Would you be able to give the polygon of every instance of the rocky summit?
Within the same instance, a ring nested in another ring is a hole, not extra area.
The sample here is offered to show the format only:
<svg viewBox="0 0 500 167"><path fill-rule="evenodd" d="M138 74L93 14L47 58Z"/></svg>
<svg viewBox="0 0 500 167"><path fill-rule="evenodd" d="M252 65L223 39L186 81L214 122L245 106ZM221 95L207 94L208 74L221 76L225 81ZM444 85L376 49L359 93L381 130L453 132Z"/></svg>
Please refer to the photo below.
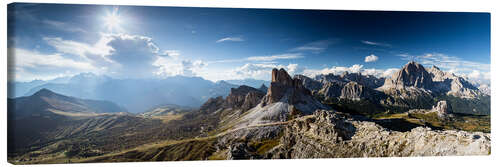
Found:
<svg viewBox="0 0 500 167"><path fill-rule="evenodd" d="M411 61L404 66L401 70L392 75L392 77L386 79L384 84L379 90L398 90L405 89L409 90L413 89L414 90L418 89L431 92L435 94L440 94L449 95L461 98L475 98L479 96L483 96L482 91L464 78L453 74L448 72L441 71L438 67L434 66L430 68L426 68L417 62Z"/></svg>
<svg viewBox="0 0 500 167"><path fill-rule="evenodd" d="M260 103L254 108L250 109L241 122L242 125L257 124L268 122L285 121L295 115L307 115L312 113L318 109L324 109L328 108L312 96L311 91L303 86L301 80L298 78L291 78L289 74L283 69L272 69L272 79L267 94L262 99Z"/></svg>
<svg viewBox="0 0 500 167"><path fill-rule="evenodd" d="M413 87L431 89L433 86L432 80L432 76L429 73L425 68L425 67L420 64L413 61L412 61L408 63L402 68L402 69L392 75L392 77L386 79L384 86L389 87L393 87L399 89L406 87Z"/></svg>

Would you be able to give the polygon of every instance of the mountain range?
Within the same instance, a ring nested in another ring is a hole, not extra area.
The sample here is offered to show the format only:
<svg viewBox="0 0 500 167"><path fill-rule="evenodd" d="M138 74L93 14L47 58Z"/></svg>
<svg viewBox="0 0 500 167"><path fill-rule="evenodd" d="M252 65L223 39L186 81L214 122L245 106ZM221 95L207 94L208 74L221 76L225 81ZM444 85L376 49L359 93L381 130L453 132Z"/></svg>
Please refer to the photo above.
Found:
<svg viewBox="0 0 500 167"><path fill-rule="evenodd" d="M440 70L436 67L426 68L416 62L409 62L389 78L379 78L358 73L351 73L319 75L313 78L301 75L291 76L283 69L272 69L270 86L253 87L244 85L239 86L223 81L207 85L199 78L178 77L171 81L146 81L126 80L105 81L111 79L105 77L95 80L96 85L114 85L105 88L124 91L117 94L127 99L128 95L125 85L146 84L145 90L155 90L159 95L167 92L150 88L155 85L168 84L187 89L193 78L198 81L201 87L184 90L183 95L196 90L211 95L198 107L184 107L177 105L160 105L165 101L170 102L169 96L162 96L153 107L138 114L132 114L113 102L98 100L87 100L61 94L43 88L29 96L8 99L8 161L17 164L83 162L150 161L179 160L258 159L360 157L413 156L470 155L487 155L491 153L490 132L490 95L483 92L464 78ZM148 94L140 94L144 101L151 100ZM87 76L72 81L85 82ZM226 95L216 94L229 89ZM78 90L83 94L87 90Z"/></svg>
<svg viewBox="0 0 500 167"><path fill-rule="evenodd" d="M121 106L125 107L129 112L138 113L154 108L155 106L172 104L190 107L198 107L210 97L227 96L232 88L238 87L239 85L224 81L213 82L197 77L188 77L180 76L170 77L163 79L117 79L102 75L96 75L92 73L82 73L71 77L62 77L47 81L37 80L29 82L8 82L9 92L7 97L12 98L31 95L42 89L48 89L55 92L76 97L110 101L114 102ZM267 81L253 80L230 80L234 83L247 83L247 81L256 83L255 88L258 88Z"/></svg>

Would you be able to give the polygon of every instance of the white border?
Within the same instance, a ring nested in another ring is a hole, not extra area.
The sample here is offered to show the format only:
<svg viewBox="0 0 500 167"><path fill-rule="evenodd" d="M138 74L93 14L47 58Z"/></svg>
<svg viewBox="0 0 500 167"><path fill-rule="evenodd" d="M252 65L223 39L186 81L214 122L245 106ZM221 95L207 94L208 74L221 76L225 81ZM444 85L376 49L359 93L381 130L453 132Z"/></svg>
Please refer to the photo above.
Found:
<svg viewBox="0 0 500 167"><path fill-rule="evenodd" d="M498 95L499 85L499 58L495 56L498 51L498 41L499 37L498 28L500 28L498 16L500 12L499 5L492 0L485 1L477 0L425 0L411 1L395 0L363 1L359 0L341 1L297 0L206 0L145 0L141 1L111 0L78 0L74 1L66 0L24 0L23 2L48 3L89 4L158 6L217 7L250 8L272 8L305 9L373 10L412 11L443 11L466 12L491 12L491 26L491 49L492 115L492 155L486 156L430 157L392 158L358 158L336 159L313 159L291 160L257 160L225 161L194 161L170 162L113 163L66 164L58 165L36 165L40 166L87 166L91 167L112 166L123 166L127 167L144 166L212 166L216 167L233 166L246 166L250 167L273 166L277 167L292 166L310 167L315 166L396 166L476 166L493 166L494 162L499 159L496 139L498 131L498 118L496 113L499 108L499 104L494 102L500 102ZM6 10L7 4L15 1L3 1L0 8L1 18L1 36L0 45L2 53L2 58L0 61L1 69L0 94L1 116L0 166L14 166L7 163L7 126L6 92L7 70L7 51Z"/></svg>

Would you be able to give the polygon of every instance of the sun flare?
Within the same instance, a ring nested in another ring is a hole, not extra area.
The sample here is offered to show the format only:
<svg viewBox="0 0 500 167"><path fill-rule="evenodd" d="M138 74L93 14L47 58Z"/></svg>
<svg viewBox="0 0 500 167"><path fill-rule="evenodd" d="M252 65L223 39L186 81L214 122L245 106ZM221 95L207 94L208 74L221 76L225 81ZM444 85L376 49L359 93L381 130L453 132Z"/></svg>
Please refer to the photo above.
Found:
<svg viewBox="0 0 500 167"><path fill-rule="evenodd" d="M115 8L114 7L113 12L109 12L104 18L103 20L107 30L110 31L122 31L123 29L121 26L121 22L122 24L123 20L119 14L118 9L119 8Z"/></svg>

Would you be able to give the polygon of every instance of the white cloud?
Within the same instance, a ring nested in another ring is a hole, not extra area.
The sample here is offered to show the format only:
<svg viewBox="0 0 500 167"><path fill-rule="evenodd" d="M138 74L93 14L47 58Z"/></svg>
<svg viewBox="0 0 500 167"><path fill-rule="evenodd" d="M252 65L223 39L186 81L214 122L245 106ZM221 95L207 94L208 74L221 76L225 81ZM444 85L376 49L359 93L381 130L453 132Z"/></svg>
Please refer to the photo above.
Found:
<svg viewBox="0 0 500 167"><path fill-rule="evenodd" d="M376 42L370 41L366 41L365 40L361 41L361 42L368 45L376 46L389 47L393 46L391 44L383 43Z"/></svg>
<svg viewBox="0 0 500 167"><path fill-rule="evenodd" d="M258 56L250 57L246 58L246 60L255 61L272 61L282 59L294 59L303 58L302 54L298 53L288 53L284 54L275 55L267 56Z"/></svg>
<svg viewBox="0 0 500 167"><path fill-rule="evenodd" d="M318 70L314 69L309 69L305 70L304 75L308 76L313 77L320 74L328 74L332 73L336 75L338 75L346 71L351 73L355 73L360 72L363 67L363 65L356 64L350 67L334 66L330 68L326 68Z"/></svg>
<svg viewBox="0 0 500 167"><path fill-rule="evenodd" d="M271 61L289 59L295 59L304 58L301 53L286 53L282 54L279 54L267 56L255 56L238 59L227 59L211 61L207 62L208 63L226 63L245 62L253 61L258 62L267 62L269 63Z"/></svg>
<svg viewBox="0 0 500 167"><path fill-rule="evenodd" d="M200 60L190 61L192 60L182 60L170 57L160 57L152 64L158 68L155 72L156 75L162 77L167 77L180 75L185 76L200 76L202 72L207 65L206 63Z"/></svg>
<svg viewBox="0 0 500 167"><path fill-rule="evenodd" d="M334 66L330 68L318 69L308 69L304 70L303 74L310 77L314 77L317 75L326 74L330 74L339 75L345 72L354 73L358 73L358 72L364 75L372 75L379 78L384 77L389 77L395 72L399 70L400 69L395 68L383 69L377 69L373 68L369 69L365 69L364 70L363 65L355 64L349 67L335 66Z"/></svg>
<svg viewBox="0 0 500 167"><path fill-rule="evenodd" d="M59 38L44 37L43 39L49 45L53 47L57 52L43 56L37 55L30 58L22 57L16 55L23 52L15 50L16 58L19 57L20 63L26 64L21 67L26 72L34 72L43 69L46 65L40 63L47 62L53 62L51 67L62 73L66 71L64 64L73 68L68 71L75 72L77 68L79 72L89 72L104 73L111 76L119 78L145 78L156 77L159 69L166 68L162 65L154 64L159 58L168 58L181 65L182 71L178 74L193 75L197 68L204 64L197 61L181 60L180 55L180 51L176 50L167 50L161 51L159 47L153 42L152 38L144 36L123 34L105 34L103 33L98 41L92 44ZM36 59L44 56L44 60ZM26 70L30 68L35 70Z"/></svg>
<svg viewBox="0 0 500 167"><path fill-rule="evenodd" d="M248 63L240 67L238 67L227 72L227 79L243 79L250 78L262 80L270 80L271 78L271 73L273 68L284 68L291 76L302 73L304 69L297 64L290 64L286 65L270 63L256 64L250 63Z"/></svg>
<svg viewBox="0 0 500 167"><path fill-rule="evenodd" d="M58 21L45 19L41 21L41 22L51 27L51 28L63 31L72 32L80 32L84 33L88 31L69 23Z"/></svg>
<svg viewBox="0 0 500 167"><path fill-rule="evenodd" d="M98 73L104 69L101 69L92 65L91 63L78 61L64 57L60 54L45 54L33 51L17 48L8 48L9 59L13 62L9 64L9 79L19 81L29 81L35 79L49 79L57 77L57 76L75 74L81 71L87 71L91 72Z"/></svg>
<svg viewBox="0 0 500 167"><path fill-rule="evenodd" d="M390 77L396 72L400 70L400 69L395 68L383 69L378 69L373 68L369 69L363 69L362 72L363 75L371 75L381 78L379 77L383 77L385 78Z"/></svg>
<svg viewBox="0 0 500 167"><path fill-rule="evenodd" d="M165 50L164 52L163 50L163 55L169 56L175 58L179 58L180 56L180 51L176 50Z"/></svg>
<svg viewBox="0 0 500 167"><path fill-rule="evenodd" d="M373 54L372 54L368 56L366 56L364 61L367 62L374 62L378 60L378 57Z"/></svg>
<svg viewBox="0 0 500 167"><path fill-rule="evenodd" d="M109 59L114 63L109 65L111 67L110 72L117 77L126 78L142 78L155 77L154 73L158 70L158 66L153 65L159 57L163 57L167 56L161 53L160 54L160 49L153 42L152 38L144 36L121 34L105 34L103 37L108 39L107 45L113 48L113 49L109 55L105 57Z"/></svg>
<svg viewBox="0 0 500 167"><path fill-rule="evenodd" d="M241 37L225 37L227 38L223 38L216 41L216 43L226 42L226 41L241 42L245 40Z"/></svg>
<svg viewBox="0 0 500 167"><path fill-rule="evenodd" d="M329 45L333 43L333 41L331 40L321 40L319 41L311 42L301 46L291 49L290 51L296 52L303 51L308 51L314 53L320 53L327 49Z"/></svg>
<svg viewBox="0 0 500 167"><path fill-rule="evenodd" d="M96 59L100 59L108 61L104 56L110 54L114 49L106 44L110 41L108 39L102 38L94 44L90 44L68 40L64 40L58 37L50 38L52 37L44 37L43 40L47 42L47 44L53 47L60 53L71 55L76 55L88 61L91 61Z"/></svg>

